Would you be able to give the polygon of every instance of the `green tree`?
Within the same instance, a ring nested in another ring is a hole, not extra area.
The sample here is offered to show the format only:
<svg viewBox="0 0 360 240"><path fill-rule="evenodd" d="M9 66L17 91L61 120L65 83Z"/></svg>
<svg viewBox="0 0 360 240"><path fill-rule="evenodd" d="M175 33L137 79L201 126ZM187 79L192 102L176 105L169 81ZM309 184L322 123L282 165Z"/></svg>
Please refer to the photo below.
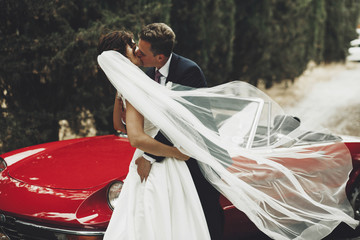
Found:
<svg viewBox="0 0 360 240"><path fill-rule="evenodd" d="M102 134L112 132L111 116L114 93L114 89L107 80L103 79L96 62L97 53L96 48L100 34L110 30L124 28L137 32L143 24L154 21L169 21L169 1L153 2L144 0L131 3L127 1L117 1L65 0L61 1L53 0L1 0L1 19L3 23L0 27L0 50L2 58L0 60L0 93L2 106L7 106L1 108L0 133L2 152L30 145L58 139L59 120L67 119L74 130L79 134L80 124L80 116L89 111L94 116L98 133Z"/></svg>
<svg viewBox="0 0 360 240"><path fill-rule="evenodd" d="M205 73L208 83L211 86L230 81L230 77L232 70L233 46L235 27L234 17L235 15L235 6L233 1L209 0L197 1L186 0L182 1L172 1L171 24L177 36L177 44L174 51L197 62Z"/></svg>
<svg viewBox="0 0 360 240"><path fill-rule="evenodd" d="M239 1L203 0L199 1L151 0L104 0L100 1L88 0L0 0L0 74L0 152L58 139L59 120L67 119L75 133L86 135L81 129L81 119L89 117L94 117L98 134L112 133L112 109L115 90L99 70L96 61L97 53L96 49L100 34L117 29L126 29L136 33L146 24L153 22L166 22L173 28L177 36L176 52L197 62L204 71L210 86L238 79L257 85L260 79L264 81L269 88L273 82L288 79L294 79L302 73L310 61L321 62L344 61L350 41L356 36L355 27L359 22L360 4L359 0L259 0Z"/></svg>
<svg viewBox="0 0 360 240"><path fill-rule="evenodd" d="M233 69L232 78L246 81L254 85L257 85L258 79L263 77L267 74L271 72L270 64L271 54L271 49L270 40L273 33L270 22L272 11L270 1L265 1L252 0L248 1L236 1L235 37L234 46Z"/></svg>
<svg viewBox="0 0 360 240"><path fill-rule="evenodd" d="M259 80L264 80L267 87L270 87L273 83L288 79L293 80L304 72L311 59L318 63L324 61L340 61L345 59L348 46L355 33L356 20L359 15L359 1L353 0L332 1L328 0L297 0L293 1L279 0L251 0L249 1L236 1L236 19L233 66L234 71L232 77L247 81L254 85L258 84Z"/></svg>
<svg viewBox="0 0 360 240"><path fill-rule="evenodd" d="M326 9L328 17L326 20L326 29L324 43L325 47L324 56L324 60L327 62L331 62L344 61L348 53L348 49L350 44L349 42L357 36L355 30L358 23L357 19L359 18L360 12L360 1L356 0L346 0L336 1L326 0Z"/></svg>

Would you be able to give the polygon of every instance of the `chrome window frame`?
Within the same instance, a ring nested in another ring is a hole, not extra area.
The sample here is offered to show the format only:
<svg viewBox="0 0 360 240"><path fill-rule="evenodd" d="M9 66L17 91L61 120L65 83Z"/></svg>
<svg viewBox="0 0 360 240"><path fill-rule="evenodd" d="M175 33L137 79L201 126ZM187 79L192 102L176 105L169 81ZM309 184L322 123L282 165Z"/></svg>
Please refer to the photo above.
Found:
<svg viewBox="0 0 360 240"><path fill-rule="evenodd" d="M259 105L253 122L252 127L252 128L249 135L249 139L246 145L246 149L250 149L252 146L255 136L257 127L261 116L262 110L264 106L264 100L260 98L251 98L251 100L258 103ZM246 98L245 98L243 99L250 100Z"/></svg>

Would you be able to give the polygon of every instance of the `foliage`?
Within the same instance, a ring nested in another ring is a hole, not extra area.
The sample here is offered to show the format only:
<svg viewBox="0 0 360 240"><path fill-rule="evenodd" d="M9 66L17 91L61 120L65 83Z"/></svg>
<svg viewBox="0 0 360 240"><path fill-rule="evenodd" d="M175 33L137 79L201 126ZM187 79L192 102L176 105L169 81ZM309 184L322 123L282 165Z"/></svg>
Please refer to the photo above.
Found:
<svg viewBox="0 0 360 240"><path fill-rule="evenodd" d="M131 4L127 1L99 1L83 0L79 1L69 0L42 0L1 0L1 19L4 24L0 26L1 35L0 40L0 50L2 57L0 61L0 68L1 104L6 107L1 108L1 127L0 136L3 152L21 147L44 142L58 140L59 120L66 119L70 122L70 126L79 134L81 127L80 116L88 110L94 115L98 134L102 134L112 132L112 106L115 93L113 88L98 70L96 61L97 53L96 48L100 34L114 29L125 28L137 32L143 24L154 21L166 21L169 17L169 5L164 0L162 4L148 1L138 1L138 4Z"/></svg>
<svg viewBox="0 0 360 240"><path fill-rule="evenodd" d="M289 1L283 0L254 0L250 1L237 1L237 9L235 51L233 62L234 67L233 78L240 78L257 86L259 80L263 79L269 88L274 81L280 81L284 79L293 79L302 73L310 60L314 60L318 62L322 59L322 55L324 34L324 23L326 16L324 9L324 2L320 0L316 1L306 0Z"/></svg>
<svg viewBox="0 0 360 240"><path fill-rule="evenodd" d="M348 0L336 1L326 0L326 11L329 16L326 22L326 31L324 45L325 50L324 53L324 59L326 62L343 61L347 55L350 44L349 42L357 36L354 30L359 23L357 20L360 14L360 1L356 0Z"/></svg>
<svg viewBox="0 0 360 240"><path fill-rule="evenodd" d="M286 79L294 79L302 73L311 59L317 62L344 61L350 40L355 37L355 27L359 22L360 4L358 0L260 0L238 1L204 0L198 1L184 0L180 1L170 0L98 0L0 0L0 71L0 152L4 152L22 147L44 142L58 140L59 121L65 119L69 121L71 127L78 136L85 136L81 122L85 118L94 118L98 135L112 132L112 108L115 91L98 68L96 61L96 49L98 40L101 33L123 28L138 33L143 25L153 22L166 22L173 28L177 36L176 52L197 62L203 69L210 86L237 79L247 81L255 85L261 80L265 81L268 87L275 81Z"/></svg>
<svg viewBox="0 0 360 240"><path fill-rule="evenodd" d="M205 73L210 86L230 81L229 75L232 71L233 45L234 40L235 24L234 20L235 14L235 6L233 0L226 1L216 0L206 0L200 1L185 0L181 1L173 1L173 5L171 15L171 24L177 35L177 43L175 51L197 62Z"/></svg>

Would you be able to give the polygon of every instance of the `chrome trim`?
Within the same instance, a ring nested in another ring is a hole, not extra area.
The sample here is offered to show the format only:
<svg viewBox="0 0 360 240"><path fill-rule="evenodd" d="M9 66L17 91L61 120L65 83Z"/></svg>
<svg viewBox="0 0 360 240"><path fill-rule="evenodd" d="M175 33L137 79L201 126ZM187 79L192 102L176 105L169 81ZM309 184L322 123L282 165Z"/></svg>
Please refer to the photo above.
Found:
<svg viewBox="0 0 360 240"><path fill-rule="evenodd" d="M16 223L44 230L48 230L54 232L65 234L77 235L92 236L97 236L104 235L105 231L85 231L73 230L57 228L44 226L26 222L20 220L16 220Z"/></svg>
<svg viewBox="0 0 360 240"><path fill-rule="evenodd" d="M115 135L119 137L128 138L128 135L125 133L120 131L116 131L115 134Z"/></svg>
<svg viewBox="0 0 360 240"><path fill-rule="evenodd" d="M6 216L4 214L0 214L0 223L5 223L6 221Z"/></svg>
<svg viewBox="0 0 360 240"><path fill-rule="evenodd" d="M6 169L7 168L7 164L5 160L1 157L0 158L0 163L3 163L4 164L4 168L2 168L4 169L0 168L0 173Z"/></svg>
<svg viewBox="0 0 360 240"><path fill-rule="evenodd" d="M251 99L251 101L256 102L258 102L259 106L256 113L254 121L252 125L252 130L251 130L249 135L249 139L246 146L246 149L250 149L253 143L256 132L257 127L260 119L262 110L264 105L264 100L259 98L257 99Z"/></svg>
<svg viewBox="0 0 360 240"><path fill-rule="evenodd" d="M267 139L267 146L270 146L270 130L271 124L272 108L272 104L269 100L268 105L268 119L267 134L268 132Z"/></svg>

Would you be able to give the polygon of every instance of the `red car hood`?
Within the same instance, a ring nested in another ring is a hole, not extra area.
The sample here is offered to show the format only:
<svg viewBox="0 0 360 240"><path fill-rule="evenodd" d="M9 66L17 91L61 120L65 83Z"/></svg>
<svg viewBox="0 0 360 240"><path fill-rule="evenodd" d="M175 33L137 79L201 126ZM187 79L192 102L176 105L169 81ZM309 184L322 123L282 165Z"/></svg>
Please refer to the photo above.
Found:
<svg viewBox="0 0 360 240"><path fill-rule="evenodd" d="M8 166L8 172L11 177L28 184L45 187L64 189L88 189L111 181L115 179L120 179L125 177L128 171L129 163L135 149L131 147L127 139L111 135L106 136L94 137L55 142L38 145L18 150L2 155Z"/></svg>

